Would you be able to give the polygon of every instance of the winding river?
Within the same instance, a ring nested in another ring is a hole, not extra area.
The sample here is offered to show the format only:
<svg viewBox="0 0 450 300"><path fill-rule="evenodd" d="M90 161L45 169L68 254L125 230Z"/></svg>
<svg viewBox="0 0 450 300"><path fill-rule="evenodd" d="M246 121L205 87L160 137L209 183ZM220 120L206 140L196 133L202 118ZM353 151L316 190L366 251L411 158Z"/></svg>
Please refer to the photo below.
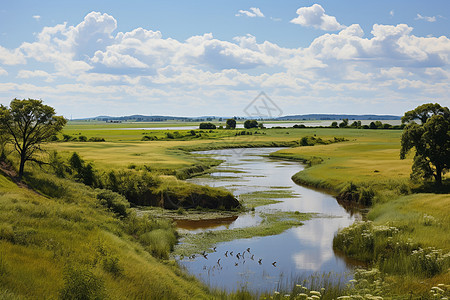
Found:
<svg viewBox="0 0 450 300"><path fill-rule="evenodd" d="M236 218L230 218L216 221L194 222L185 222L178 224L179 230L188 230L194 233L211 230L222 230L256 225L262 221L260 212L293 211L317 213L316 217L304 222L304 225L291 228L280 234L270 236L236 240L217 244L216 252L210 253L206 259L200 255L193 259L184 258L178 261L190 274L194 275L211 287L231 291L243 288L256 292L271 291L293 280L315 274L331 273L344 275L349 273L354 266L332 250L332 241L337 229L350 226L360 214L351 214L338 204L335 198L325 193L297 185L291 180L291 176L305 168L300 162L279 160L267 157L267 155L282 148L244 148L196 152L200 154L209 155L224 161L215 172L205 176L193 178L188 181L198 184L227 188L237 197L245 193L266 191L290 193L293 197L276 199L279 203L260 206L253 212L244 213ZM245 253L243 257L236 258L237 253Z"/></svg>

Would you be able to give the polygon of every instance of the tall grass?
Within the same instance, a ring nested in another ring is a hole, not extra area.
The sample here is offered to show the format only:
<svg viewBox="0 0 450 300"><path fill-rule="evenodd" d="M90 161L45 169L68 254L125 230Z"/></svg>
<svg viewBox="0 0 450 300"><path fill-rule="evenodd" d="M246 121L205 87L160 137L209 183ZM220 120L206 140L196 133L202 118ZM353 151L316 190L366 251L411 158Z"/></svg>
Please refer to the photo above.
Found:
<svg viewBox="0 0 450 300"><path fill-rule="evenodd" d="M167 257L176 240L175 231L170 220L143 219L130 212L125 216L121 216L106 208L97 197L98 191L73 181L29 169L27 176L29 185L45 185L46 197L33 191L17 187L13 182L0 175L0 293L2 298L11 299L63 298L71 299L105 298L128 299L132 298L153 299L207 298L208 293L205 288L194 279L183 274L172 264L164 263L161 259Z"/></svg>
<svg viewBox="0 0 450 300"><path fill-rule="evenodd" d="M370 263L378 268L383 272L391 274L404 275L412 275L422 277L431 277L446 271L450 266L450 253L429 247L424 249L420 244L405 240L404 236L399 233L403 230L407 230L407 228L400 229L393 226L376 226L371 222L359 222L338 232L333 241L333 247L341 251L350 257Z"/></svg>

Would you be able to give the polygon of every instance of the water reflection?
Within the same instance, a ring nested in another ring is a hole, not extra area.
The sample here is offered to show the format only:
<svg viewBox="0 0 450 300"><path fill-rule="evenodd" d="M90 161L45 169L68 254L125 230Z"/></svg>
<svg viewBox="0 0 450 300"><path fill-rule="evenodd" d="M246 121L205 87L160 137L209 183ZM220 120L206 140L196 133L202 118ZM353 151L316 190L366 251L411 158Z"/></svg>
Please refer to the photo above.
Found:
<svg viewBox="0 0 450 300"><path fill-rule="evenodd" d="M268 154L281 148L256 148L237 153L232 149L216 151L204 151L203 154L213 154L216 158L224 160L216 172L209 176L190 179L194 183L227 188L237 196L248 192L281 190L289 192L296 196L290 198L279 198L279 203L257 207L255 213L247 213L226 224L204 228L193 228L194 232L208 230L229 229L256 225L262 219L257 214L271 210L310 212L319 213L322 217L306 221L303 226L292 228L278 235L237 240L218 244L215 252L209 254L207 259L199 255L194 259L185 259L180 262L187 270L212 287L220 288L231 291L244 286L253 291L273 290L287 277L305 276L319 272L331 272L343 274L351 270L352 264L333 252L332 241L337 229L351 225L359 215L348 213L331 195L296 185L290 177L304 167L297 162L275 160L267 157Z"/></svg>

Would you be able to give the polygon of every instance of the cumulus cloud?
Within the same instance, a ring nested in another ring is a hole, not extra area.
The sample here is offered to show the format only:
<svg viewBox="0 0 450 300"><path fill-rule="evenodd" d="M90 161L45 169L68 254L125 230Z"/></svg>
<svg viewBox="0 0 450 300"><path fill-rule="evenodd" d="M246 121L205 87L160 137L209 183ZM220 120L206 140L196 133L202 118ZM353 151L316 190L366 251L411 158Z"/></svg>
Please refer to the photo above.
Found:
<svg viewBox="0 0 450 300"><path fill-rule="evenodd" d="M430 16L422 16L421 14L417 14L417 18L416 16L415 20L424 20L428 22L435 22L436 20L436 16L428 17Z"/></svg>
<svg viewBox="0 0 450 300"><path fill-rule="evenodd" d="M246 10L239 10L239 12L234 16L240 16L255 17L259 17L264 18L265 16L261 11L259 8L251 7L248 11Z"/></svg>
<svg viewBox="0 0 450 300"><path fill-rule="evenodd" d="M302 7L297 10L298 16L290 21L292 23L307 27L311 27L327 31L335 31L345 28L345 26L338 23L334 16L325 15L325 11L322 6L318 4L315 4L310 7Z"/></svg>
<svg viewBox="0 0 450 300"><path fill-rule="evenodd" d="M238 36L229 41L216 38L212 33L192 36L183 41L164 36L161 32L142 28L138 28L125 32L117 32L117 22L111 15L91 12L77 25L60 24L50 27L44 27L33 42L24 43L16 49L8 49L0 46L0 75L16 74L13 66L33 60L33 70L18 70L16 77L22 79L17 83L1 81L0 86L0 96L36 94L43 98L48 97L77 101L66 93L90 99L94 96L99 99L108 99L120 107L122 101L154 101L163 107L168 103L180 105L188 101L200 108L205 99L219 101L233 99L238 110L240 101L247 101L250 94L258 92L263 88L267 93L294 105L299 102L310 103L312 99L330 105L342 98L359 100L362 96L374 99L405 99L409 101L412 97L430 98L434 95L448 100L450 65L450 40L447 36L435 37L418 37L413 34L413 28L405 24L391 25L375 24L370 32L365 33L360 25L356 24L343 28L339 32L321 34L306 47L287 48L268 41L260 41L253 35ZM323 26L322 16L326 16L323 9L315 23L308 21L310 25Z"/></svg>
<svg viewBox="0 0 450 300"><path fill-rule="evenodd" d="M18 49L13 50L9 50L1 46L0 47L0 63L7 65L13 65L22 64L26 63L26 60L22 52Z"/></svg>
<svg viewBox="0 0 450 300"><path fill-rule="evenodd" d="M36 15L32 16L36 21L39 21L41 17L40 15Z"/></svg>
<svg viewBox="0 0 450 300"><path fill-rule="evenodd" d="M54 79L52 75L42 70L37 70L33 71L27 70L20 70L17 75L17 78L21 78L24 79L40 77L45 79L45 81L50 82L52 82Z"/></svg>

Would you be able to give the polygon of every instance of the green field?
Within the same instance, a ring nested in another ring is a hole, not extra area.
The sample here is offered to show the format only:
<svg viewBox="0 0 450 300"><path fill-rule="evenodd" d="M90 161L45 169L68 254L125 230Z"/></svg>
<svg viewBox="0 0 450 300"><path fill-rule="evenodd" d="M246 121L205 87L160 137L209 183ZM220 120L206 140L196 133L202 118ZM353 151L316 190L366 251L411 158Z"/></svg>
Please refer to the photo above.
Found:
<svg viewBox="0 0 450 300"><path fill-rule="evenodd" d="M92 164L98 177L107 179L109 172L127 172L137 175L148 172L161 183L158 189L168 186L176 177L184 178L205 172L219 162L209 159L200 159L189 151L239 147L274 146L295 146L271 154L275 157L305 161L309 167L293 176L293 180L299 183L324 189L337 195L350 183L373 193L373 205L367 216L375 226L394 226L401 229L399 239L413 241L424 247L434 247L446 251L450 250L449 224L450 194L425 193L419 183L411 183L409 179L412 161L411 156L404 160L399 159L401 130L334 129L330 128L273 129L199 130L131 130L122 128L138 128L170 125L163 123L131 123L107 124L103 122L69 122L59 137L60 141L66 135L78 140L46 143L43 147L50 152L56 150L65 161L76 151L85 162ZM25 181L41 194L19 187L0 174L0 296L8 299L37 298L46 294L48 299L58 298L72 286L69 277L91 278L91 284L99 283L98 288L92 288L110 299L139 298L160 299L233 297L209 291L194 279L186 276L172 261L159 257L170 250L170 244L161 245L156 242L170 240L173 229L165 224L163 218L141 223L132 217L120 218L99 204L94 190L80 183L75 183L73 175L66 175L66 179L55 177L49 168L28 163ZM434 284L450 282L449 269L431 277L391 274L384 275L386 282L396 283L396 292L405 295L412 289L425 293ZM192 241L205 247L237 236L248 237L251 231L215 235L210 240ZM298 223L306 217L279 216L286 222L267 229L277 233ZM303 137L339 142L323 145L299 146ZM102 138L105 142L80 142L78 136ZM153 136L156 140L142 141L142 136ZM170 126L187 126L186 122L177 122ZM14 163L18 159L12 154L7 158ZM189 246L179 253L189 253ZM205 193L212 195L216 193L206 189ZM252 207L259 205L248 200ZM182 192L189 192L189 184ZM172 139L167 133L176 134Z"/></svg>

